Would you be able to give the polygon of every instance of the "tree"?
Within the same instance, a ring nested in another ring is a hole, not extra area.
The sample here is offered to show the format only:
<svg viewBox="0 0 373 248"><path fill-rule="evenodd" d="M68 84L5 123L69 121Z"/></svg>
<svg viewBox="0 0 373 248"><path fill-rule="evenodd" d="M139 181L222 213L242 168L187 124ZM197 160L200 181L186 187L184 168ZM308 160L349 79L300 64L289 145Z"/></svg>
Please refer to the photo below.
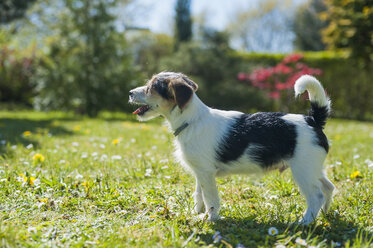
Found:
<svg viewBox="0 0 373 248"><path fill-rule="evenodd" d="M112 14L112 10L117 7L119 0L108 1L104 0L63 0L63 9L56 15L59 19L54 30L58 30L58 35L49 38L48 51L47 56L43 58L36 78L40 95L35 100L36 106L41 109L61 109L72 110L95 117L101 109L116 110L126 108L127 102L126 97L130 88L134 87L134 81L131 57L128 51L124 34L117 31L115 24L116 17Z"/></svg>
<svg viewBox="0 0 373 248"><path fill-rule="evenodd" d="M36 0L4 0L0 1L0 24L8 23L9 22L18 18L20 18L24 16L25 12Z"/></svg>
<svg viewBox="0 0 373 248"><path fill-rule="evenodd" d="M176 44L189 41L192 37L192 23L190 7L191 5L191 0L177 0L176 6L175 9L176 13L175 22L175 36Z"/></svg>
<svg viewBox="0 0 373 248"><path fill-rule="evenodd" d="M329 26L323 30L323 37L330 49L341 49L349 52L350 56L366 63L371 63L373 60L373 0L346 0L342 1L338 0L326 0L328 11L324 12L323 18L330 21Z"/></svg>
<svg viewBox="0 0 373 248"><path fill-rule="evenodd" d="M292 49L293 37L294 35L291 30L292 16L293 11L291 9L292 5L289 1L269 0L265 0L263 1L258 1L258 6L254 9L238 9L234 15L233 20L228 27L228 30L233 38L232 42L239 45L241 49L258 52L290 52Z"/></svg>
<svg viewBox="0 0 373 248"><path fill-rule="evenodd" d="M318 51L325 50L326 46L322 39L321 30L327 26L328 22L320 19L319 14L327 10L323 0L312 0L300 8L295 15L293 26L293 30L296 36L294 43L295 47L300 50L307 51Z"/></svg>

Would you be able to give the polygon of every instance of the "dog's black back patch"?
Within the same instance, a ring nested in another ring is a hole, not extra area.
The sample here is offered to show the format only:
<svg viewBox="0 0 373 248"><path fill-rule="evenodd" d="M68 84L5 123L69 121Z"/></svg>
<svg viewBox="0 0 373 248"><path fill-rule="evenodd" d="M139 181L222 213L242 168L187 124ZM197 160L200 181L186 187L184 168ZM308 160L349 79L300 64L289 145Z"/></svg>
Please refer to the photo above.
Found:
<svg viewBox="0 0 373 248"><path fill-rule="evenodd" d="M313 127L313 131L315 132L316 136L316 138L315 143L320 146L324 148L327 153L328 153L329 149L329 145L328 140L326 136L322 130L322 126L320 126L313 116L304 116L305 121L306 121L309 126Z"/></svg>
<svg viewBox="0 0 373 248"><path fill-rule="evenodd" d="M296 144L296 129L295 125L285 121L281 117L285 115L284 113L264 113L260 112L255 114L243 114L235 118L230 128L218 145L216 154L218 160L225 163L239 159L247 148L248 146L252 146L249 150L249 154L247 154L253 161L266 168L283 160L292 156L294 152Z"/></svg>

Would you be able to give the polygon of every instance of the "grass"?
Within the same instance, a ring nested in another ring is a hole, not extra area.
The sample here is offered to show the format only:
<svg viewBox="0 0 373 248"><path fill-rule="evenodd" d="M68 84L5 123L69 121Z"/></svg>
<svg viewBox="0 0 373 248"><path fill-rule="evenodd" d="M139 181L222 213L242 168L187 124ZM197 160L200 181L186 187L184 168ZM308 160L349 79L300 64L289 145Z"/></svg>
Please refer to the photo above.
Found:
<svg viewBox="0 0 373 248"><path fill-rule="evenodd" d="M136 122L132 116L121 114L106 114L97 119L79 118L61 113L0 112L0 148L1 153L0 170L0 247L50 247L54 246L91 247L235 247L239 244L249 247L273 247L283 245L287 247L373 247L373 161L373 123L338 120L329 120L325 131L333 144L325 164L328 175L338 189L329 213L321 214L315 223L307 227L292 225L301 217L306 205L292 179L289 170L281 174L274 172L254 181L248 177L239 175L217 180L222 199L221 215L226 218L216 223L210 223L200 219L192 213L193 206L192 195L195 180L172 159L172 137L161 124L159 120L145 124ZM269 227L275 227L279 232L275 235L268 235Z"/></svg>

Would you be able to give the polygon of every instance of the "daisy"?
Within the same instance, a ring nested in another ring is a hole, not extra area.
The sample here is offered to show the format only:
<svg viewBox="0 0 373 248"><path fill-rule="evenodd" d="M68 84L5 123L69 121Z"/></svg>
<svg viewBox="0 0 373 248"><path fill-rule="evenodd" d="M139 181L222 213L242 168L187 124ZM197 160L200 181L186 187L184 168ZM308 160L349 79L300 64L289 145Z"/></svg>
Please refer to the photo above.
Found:
<svg viewBox="0 0 373 248"><path fill-rule="evenodd" d="M268 230L268 234L272 236L279 234L278 233L278 229L274 227L270 227Z"/></svg>
<svg viewBox="0 0 373 248"><path fill-rule="evenodd" d="M295 241L296 243L300 245L307 246L307 242L303 239L298 237Z"/></svg>

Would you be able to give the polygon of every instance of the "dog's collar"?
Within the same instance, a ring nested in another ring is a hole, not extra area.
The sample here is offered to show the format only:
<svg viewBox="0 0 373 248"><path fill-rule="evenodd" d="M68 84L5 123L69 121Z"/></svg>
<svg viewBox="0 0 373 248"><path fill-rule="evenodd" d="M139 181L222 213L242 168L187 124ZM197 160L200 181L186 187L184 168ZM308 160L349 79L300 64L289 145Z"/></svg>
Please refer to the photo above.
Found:
<svg viewBox="0 0 373 248"><path fill-rule="evenodd" d="M186 122L183 124L175 130L173 134L174 134L175 137L179 135L185 128L189 126L190 125Z"/></svg>

